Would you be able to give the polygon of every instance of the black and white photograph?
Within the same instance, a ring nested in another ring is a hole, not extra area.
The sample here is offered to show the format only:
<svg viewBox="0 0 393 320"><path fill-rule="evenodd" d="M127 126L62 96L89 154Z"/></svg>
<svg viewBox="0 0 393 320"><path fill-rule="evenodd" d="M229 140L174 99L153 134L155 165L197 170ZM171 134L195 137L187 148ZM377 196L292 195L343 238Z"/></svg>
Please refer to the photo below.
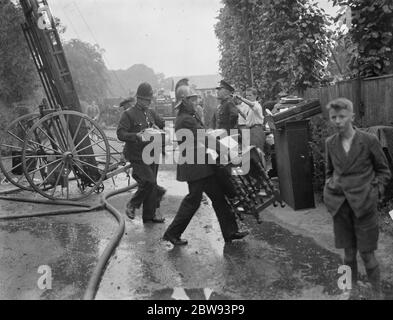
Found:
<svg viewBox="0 0 393 320"><path fill-rule="evenodd" d="M393 300L393 1L387 0L0 0L0 300L126 300L140 303L133 313L138 319L226 317L247 320L252 311L260 310L254 301L323 300Z"/></svg>

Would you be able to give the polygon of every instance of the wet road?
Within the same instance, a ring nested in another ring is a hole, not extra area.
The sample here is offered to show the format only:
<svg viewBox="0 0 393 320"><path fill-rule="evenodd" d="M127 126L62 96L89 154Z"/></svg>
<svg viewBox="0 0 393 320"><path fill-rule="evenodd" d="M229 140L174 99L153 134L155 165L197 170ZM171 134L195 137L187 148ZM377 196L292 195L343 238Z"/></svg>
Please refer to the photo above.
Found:
<svg viewBox="0 0 393 320"><path fill-rule="evenodd" d="M172 219L186 190L186 184L174 182L172 171L160 173L160 183L169 189L162 205L162 212L168 221L162 225L143 225L139 213L134 221L126 220L126 231L118 248L108 265L96 296L97 299L339 299L341 292L336 285L339 277L337 270L341 263L339 255L323 247L312 238L294 233L272 221L265 221L259 226L252 217L246 217L241 227L251 232L247 239L225 245L220 232L218 223L209 204L203 204L184 234L184 238L189 240L189 246L175 247L161 240L165 228ZM108 212L101 211L62 217L33 218L0 223L0 299L81 299L97 260L117 227L116 221ZM1 213L12 214L42 210L43 205L19 204L1 201L0 206ZM42 290L38 288L37 281L41 275L37 271L40 265L51 266L53 276L52 289ZM110 201L122 212L130 193L115 197ZM126 181L119 179L118 186ZM99 201L93 197L90 201Z"/></svg>

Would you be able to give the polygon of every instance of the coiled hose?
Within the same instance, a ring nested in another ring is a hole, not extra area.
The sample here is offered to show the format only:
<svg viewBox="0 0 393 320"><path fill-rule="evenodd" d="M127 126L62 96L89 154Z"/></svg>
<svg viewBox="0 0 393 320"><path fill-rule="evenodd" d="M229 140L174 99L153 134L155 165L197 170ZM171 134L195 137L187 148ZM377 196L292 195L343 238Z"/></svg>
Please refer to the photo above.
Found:
<svg viewBox="0 0 393 320"><path fill-rule="evenodd" d="M14 216L8 216L6 215L0 216L0 221L12 220L26 218L63 215L84 213L101 210L107 210L115 217L119 224L115 234L109 242L99 260L89 280L88 285L83 298L85 300L90 300L94 299L98 289L99 284L105 271L106 266L110 258L114 252L124 233L125 227L125 221L123 215L113 206L108 202L109 198L128 191L137 187L136 183L120 189L110 192L101 196L100 205L92 205L81 203L77 203L70 201L56 201L40 199L28 199L4 196L0 196L0 200L4 200L20 202L36 203L43 204L72 206L77 208L72 208L46 212L36 212ZM21 189L12 189L0 193L1 194L9 194L9 193L18 191Z"/></svg>

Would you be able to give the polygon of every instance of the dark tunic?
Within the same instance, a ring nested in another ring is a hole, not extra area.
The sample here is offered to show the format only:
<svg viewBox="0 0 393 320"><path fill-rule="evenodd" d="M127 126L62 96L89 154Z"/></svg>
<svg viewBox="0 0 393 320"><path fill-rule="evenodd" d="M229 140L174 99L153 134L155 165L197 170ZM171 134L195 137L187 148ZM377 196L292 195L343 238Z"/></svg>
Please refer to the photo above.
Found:
<svg viewBox="0 0 393 320"><path fill-rule="evenodd" d="M186 163L177 165L177 181L193 181L201 179L214 174L214 169L213 165L205 164L196 164L197 156L199 147L200 148L199 152L204 152L205 148L205 143L198 144L197 139L197 129L204 129L203 123L195 113L185 111L179 111L175 124L175 130L177 131L181 129L189 129L193 133L193 137L195 138L192 142L184 139L181 141L179 141L179 144L186 143L192 143L192 147L194 150L194 163ZM183 157L187 156L183 152ZM207 163L207 159L205 159L205 163ZM188 150L185 147L184 151ZM183 108L180 106L180 110Z"/></svg>
<svg viewBox="0 0 393 320"><path fill-rule="evenodd" d="M229 130L236 128L238 121L238 111L235 104L231 98L227 98L227 99L222 101L213 115L212 124L213 129L225 129L229 134Z"/></svg>
<svg viewBox="0 0 393 320"><path fill-rule="evenodd" d="M152 127L154 124L163 130L165 124L164 120L151 109L144 109L137 104L135 106L130 108L123 112L117 130L117 135L118 139L125 142L124 154L125 158L131 162L141 162L143 149L149 142L143 142L138 139L136 134L147 128Z"/></svg>

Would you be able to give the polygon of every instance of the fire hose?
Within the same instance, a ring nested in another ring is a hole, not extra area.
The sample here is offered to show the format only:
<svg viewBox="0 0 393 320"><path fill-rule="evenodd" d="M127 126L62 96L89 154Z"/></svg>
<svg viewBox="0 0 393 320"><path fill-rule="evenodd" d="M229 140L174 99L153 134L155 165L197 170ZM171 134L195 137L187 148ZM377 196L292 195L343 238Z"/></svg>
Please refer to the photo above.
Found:
<svg viewBox="0 0 393 320"><path fill-rule="evenodd" d="M88 285L83 298L85 300L93 300L98 290L99 284L104 274L108 261L113 254L124 233L125 227L125 221L123 215L113 206L108 202L109 198L128 191L137 187L136 183L129 186L108 193L101 196L100 203L99 205L92 205L81 203L77 203L70 201L61 201L59 200L53 201L41 199L29 199L4 196L0 196L0 200L4 200L20 202L36 203L43 204L72 206L76 208L71 208L54 211L28 213L15 216L8 216L6 215L0 216L0 221L14 220L17 219L48 216L66 215L71 214L86 213L101 210L106 210L115 217L119 225L114 235L107 245L99 259L95 268L89 280ZM0 194L8 194L13 190L7 190L9 191L0 192ZM17 189L13 191L17 191L20 189Z"/></svg>

